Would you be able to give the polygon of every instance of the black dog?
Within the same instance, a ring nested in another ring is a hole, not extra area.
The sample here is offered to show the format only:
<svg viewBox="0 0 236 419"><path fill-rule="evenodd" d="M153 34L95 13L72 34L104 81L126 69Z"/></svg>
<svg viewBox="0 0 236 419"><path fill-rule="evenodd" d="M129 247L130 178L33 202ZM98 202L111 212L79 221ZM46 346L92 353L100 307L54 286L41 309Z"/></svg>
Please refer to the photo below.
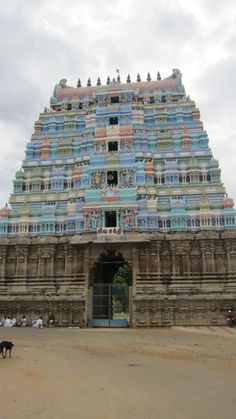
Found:
<svg viewBox="0 0 236 419"><path fill-rule="evenodd" d="M14 345L12 342L8 341L2 341L0 344L0 354L2 354L3 358L6 358L7 354L7 350L9 353L9 358L11 358L11 351Z"/></svg>

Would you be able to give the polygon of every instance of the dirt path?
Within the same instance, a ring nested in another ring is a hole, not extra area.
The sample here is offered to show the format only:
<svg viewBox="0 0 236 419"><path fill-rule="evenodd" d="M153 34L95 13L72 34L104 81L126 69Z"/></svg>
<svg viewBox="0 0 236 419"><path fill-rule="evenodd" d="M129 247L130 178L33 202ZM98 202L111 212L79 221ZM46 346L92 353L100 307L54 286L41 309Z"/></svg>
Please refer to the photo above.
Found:
<svg viewBox="0 0 236 419"><path fill-rule="evenodd" d="M37 330L30 328L0 328L0 340L12 340L15 344L11 359L0 359L1 388L0 397L0 419L127 419L234 419L236 414L236 396L235 392L236 376L235 348L236 344L236 330L225 328L183 328L136 330L122 329L49 329Z"/></svg>

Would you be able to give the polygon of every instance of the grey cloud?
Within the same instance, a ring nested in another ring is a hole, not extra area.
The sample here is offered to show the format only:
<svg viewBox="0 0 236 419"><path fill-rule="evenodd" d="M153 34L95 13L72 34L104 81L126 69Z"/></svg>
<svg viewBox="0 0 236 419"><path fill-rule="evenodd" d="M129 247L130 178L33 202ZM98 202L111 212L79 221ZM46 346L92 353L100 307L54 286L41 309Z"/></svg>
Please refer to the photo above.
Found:
<svg viewBox="0 0 236 419"><path fill-rule="evenodd" d="M227 2L222 2L222 0L200 0L200 4L202 9L206 12L211 14L220 13L222 12L222 8L225 9L230 9L235 7L235 0L227 0Z"/></svg>
<svg viewBox="0 0 236 419"><path fill-rule="evenodd" d="M234 115L235 109L234 109L236 93L236 85L235 81L236 69L236 57L233 57L226 60L223 60L207 68L195 81L195 87L199 92L199 96L204 107L207 107L209 117L215 119L222 117L227 117L227 114L231 116L231 120L234 121Z"/></svg>

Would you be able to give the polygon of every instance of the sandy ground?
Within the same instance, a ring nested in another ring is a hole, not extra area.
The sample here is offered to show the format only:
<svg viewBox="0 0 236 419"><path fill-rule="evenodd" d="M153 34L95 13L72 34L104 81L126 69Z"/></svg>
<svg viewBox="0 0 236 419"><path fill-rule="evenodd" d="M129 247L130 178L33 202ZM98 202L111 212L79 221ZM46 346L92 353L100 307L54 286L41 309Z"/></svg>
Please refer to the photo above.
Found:
<svg viewBox="0 0 236 419"><path fill-rule="evenodd" d="M2 328L0 330L0 340L12 340L15 345L12 352L12 358L3 359L0 355L0 419L132 419L236 419L236 330L225 327L180 328L136 330L122 329L48 329L38 330L30 328Z"/></svg>

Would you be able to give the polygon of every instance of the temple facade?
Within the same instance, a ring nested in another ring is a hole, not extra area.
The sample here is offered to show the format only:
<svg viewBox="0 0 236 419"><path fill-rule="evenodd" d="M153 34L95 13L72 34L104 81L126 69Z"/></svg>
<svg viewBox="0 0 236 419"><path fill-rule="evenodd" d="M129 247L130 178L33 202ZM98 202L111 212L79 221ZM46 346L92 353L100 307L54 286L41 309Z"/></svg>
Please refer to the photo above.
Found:
<svg viewBox="0 0 236 419"><path fill-rule="evenodd" d="M89 78L86 88L78 81L77 87L69 87L63 78L55 87L49 104L40 115L30 141L27 145L25 159L13 182L13 191L8 204L0 212L0 315L26 316L30 320L41 314L46 321L53 316L57 325L103 326L142 326L224 324L227 310L236 308L236 214L233 201L227 195L223 184L218 161L214 158L196 105L185 92L180 71L175 68L169 77L162 80L159 73L153 82L149 74L146 81L142 82L139 75L136 82L131 82L129 74L126 83L121 83L120 76L102 85L99 78L96 86L92 86Z"/></svg>

